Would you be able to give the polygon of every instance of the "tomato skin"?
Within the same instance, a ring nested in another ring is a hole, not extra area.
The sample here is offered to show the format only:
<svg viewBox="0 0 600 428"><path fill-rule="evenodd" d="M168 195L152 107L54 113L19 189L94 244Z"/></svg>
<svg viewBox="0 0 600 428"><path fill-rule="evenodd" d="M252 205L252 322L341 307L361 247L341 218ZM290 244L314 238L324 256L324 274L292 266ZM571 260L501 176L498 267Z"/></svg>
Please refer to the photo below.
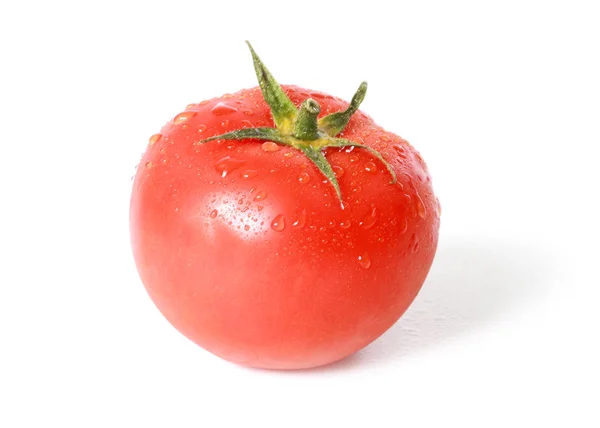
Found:
<svg viewBox="0 0 600 428"><path fill-rule="evenodd" d="M290 147L269 145L255 140L198 142L203 139L245 127L273 126L270 111L257 87L192 105L165 126L144 154L133 184L130 215L131 240L136 265L148 293L160 311L181 333L207 350L229 361L254 367L288 369L313 367L339 360L365 347L393 325L413 301L426 277L434 257L438 239L439 209L425 164L418 153L405 140L380 128L365 114L357 111L341 136L377 149L394 168L399 181L390 185L390 173L365 149L326 149L326 157L337 172L344 203L343 210L331 185L303 153ZM345 109L348 104L338 98L292 86L282 86L296 106L309 96L321 103L321 116Z"/></svg>

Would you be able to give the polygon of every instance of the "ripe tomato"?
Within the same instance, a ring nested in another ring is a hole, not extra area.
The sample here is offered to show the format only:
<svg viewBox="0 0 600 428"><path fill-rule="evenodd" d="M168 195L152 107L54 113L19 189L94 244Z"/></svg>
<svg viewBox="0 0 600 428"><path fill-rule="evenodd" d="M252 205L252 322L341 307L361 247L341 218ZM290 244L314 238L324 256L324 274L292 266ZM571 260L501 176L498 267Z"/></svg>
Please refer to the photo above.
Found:
<svg viewBox="0 0 600 428"><path fill-rule="evenodd" d="M156 306L179 331L205 349L225 359L249 366L280 369L308 368L336 361L368 345L396 322L417 295L430 269L437 246L440 208L431 186L431 179L421 156L407 141L377 126L371 118L357 109L367 88L363 83L350 104L334 96L293 86L279 86L252 50L260 86L190 105L152 137L135 176L131 201L130 222L133 253L141 279Z"/></svg>

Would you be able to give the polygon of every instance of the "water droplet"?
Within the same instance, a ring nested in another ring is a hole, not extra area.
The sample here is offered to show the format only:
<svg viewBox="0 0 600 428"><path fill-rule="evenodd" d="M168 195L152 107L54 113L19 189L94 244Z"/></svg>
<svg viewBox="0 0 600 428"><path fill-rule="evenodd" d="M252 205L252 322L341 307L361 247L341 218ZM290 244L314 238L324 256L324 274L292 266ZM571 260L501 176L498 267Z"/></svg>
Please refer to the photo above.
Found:
<svg viewBox="0 0 600 428"><path fill-rule="evenodd" d="M214 115L219 116L230 114L238 111L238 109L225 103L221 102L218 102L211 110L211 111Z"/></svg>
<svg viewBox="0 0 600 428"><path fill-rule="evenodd" d="M145 163L145 166L147 169L151 169L153 166L153 162L149 161Z"/></svg>
<svg viewBox="0 0 600 428"><path fill-rule="evenodd" d="M416 215L416 213L414 205L413 205L411 196L407 194L404 194L403 196L404 202L410 212L411 216L415 217Z"/></svg>
<svg viewBox="0 0 600 428"><path fill-rule="evenodd" d="M208 104L209 100L204 100L199 103L197 104L200 106L202 106Z"/></svg>
<svg viewBox="0 0 600 428"><path fill-rule="evenodd" d="M380 139L383 141L388 142L391 140L389 136L385 135L381 135Z"/></svg>
<svg viewBox="0 0 600 428"><path fill-rule="evenodd" d="M245 110L244 109L243 114L247 116L252 116L254 114L253 111L249 110Z"/></svg>
<svg viewBox="0 0 600 428"><path fill-rule="evenodd" d="M227 156L217 161L215 165L215 169L220 173L223 178L229 173L238 168L245 163L245 161L233 158L229 156Z"/></svg>
<svg viewBox="0 0 600 428"><path fill-rule="evenodd" d="M261 201L267 198L267 194L266 192L261 190L262 191L258 191L254 198L254 201ZM263 208L259 207L259 211Z"/></svg>
<svg viewBox="0 0 600 428"><path fill-rule="evenodd" d="M425 219L427 216L427 211L423 202L418 192L417 191L415 195L416 197L416 206L417 214L418 214L420 218Z"/></svg>
<svg viewBox="0 0 600 428"><path fill-rule="evenodd" d="M211 219L212 217L213 219L217 217L218 213L219 212L215 209L216 210L212 210L209 215Z"/></svg>
<svg viewBox="0 0 600 428"><path fill-rule="evenodd" d="M258 170L246 169L248 170L243 171L241 175L244 179L248 179L253 178L257 176L259 172Z"/></svg>
<svg viewBox="0 0 600 428"><path fill-rule="evenodd" d="M349 159L350 162L354 163L358 162L358 157L356 156L351 156Z"/></svg>
<svg viewBox="0 0 600 428"><path fill-rule="evenodd" d="M438 198L436 196L436 210L439 218L441 216L442 210L441 204Z"/></svg>
<svg viewBox="0 0 600 428"><path fill-rule="evenodd" d="M285 217L281 214L280 214L275 217L271 223L271 228L276 231L280 232L284 230L285 226Z"/></svg>
<svg viewBox="0 0 600 428"><path fill-rule="evenodd" d="M303 209L292 224L292 226L301 229L305 226L307 215L306 209Z"/></svg>
<svg viewBox="0 0 600 428"><path fill-rule="evenodd" d="M346 153L351 153L355 148L355 146L348 146L350 147L346 147L345 150Z"/></svg>
<svg viewBox="0 0 600 428"><path fill-rule="evenodd" d="M197 114L195 111L186 111L177 115L173 120L174 123L182 123L193 117Z"/></svg>
<svg viewBox="0 0 600 428"><path fill-rule="evenodd" d="M227 127L229 124L229 120L224 120L221 124L222 127Z"/></svg>
<svg viewBox="0 0 600 428"><path fill-rule="evenodd" d="M271 141L267 141L262 144L262 150L264 150L266 152L271 152L278 151L280 147L279 146L277 143Z"/></svg>
<svg viewBox="0 0 600 428"><path fill-rule="evenodd" d="M341 229L346 229L350 228L351 224L351 221L349 220L342 220L339 225Z"/></svg>
<svg viewBox="0 0 600 428"><path fill-rule="evenodd" d="M250 230L250 226L246 224L244 227L245 232L246 231L249 231Z"/></svg>
<svg viewBox="0 0 600 428"><path fill-rule="evenodd" d="M336 165L332 167L334 174L337 178L341 178L344 174L345 170L341 167Z"/></svg>
<svg viewBox="0 0 600 428"><path fill-rule="evenodd" d="M357 259L359 264L363 269L369 269L369 268L371 265L371 259L368 253L365 253L357 257Z"/></svg>
<svg viewBox="0 0 600 428"><path fill-rule="evenodd" d="M412 248L412 250L414 253L418 252L419 248L420 245L418 241L417 241Z"/></svg>
<svg viewBox="0 0 600 428"><path fill-rule="evenodd" d="M407 231L408 227L408 221L406 217L404 217L400 220L399 229L400 230L398 230L400 234L404 234Z"/></svg>
<svg viewBox="0 0 600 428"><path fill-rule="evenodd" d="M161 139L162 135L160 133L152 135L149 139L149 145L151 146L153 145Z"/></svg>
<svg viewBox="0 0 600 428"><path fill-rule="evenodd" d="M370 229L375 224L377 219L376 216L376 209L374 206L371 211L360 223L361 226L365 229Z"/></svg>
<svg viewBox="0 0 600 428"><path fill-rule="evenodd" d="M377 169L376 165L372 162L367 162L364 167L364 168L366 172L374 173L378 170Z"/></svg>
<svg viewBox="0 0 600 428"><path fill-rule="evenodd" d="M249 128L253 127L252 123L248 120L242 120L241 122L243 126L244 124L244 128Z"/></svg>
<svg viewBox="0 0 600 428"><path fill-rule="evenodd" d="M198 127L198 128L197 132L200 133L204 132L206 129L206 125L202 124L201 123Z"/></svg>
<svg viewBox="0 0 600 428"><path fill-rule="evenodd" d="M400 158L406 159L407 157L406 153L404 148L400 146L393 146L394 149Z"/></svg>
<svg viewBox="0 0 600 428"><path fill-rule="evenodd" d="M335 220L330 220L327 225L329 228L333 228L337 225L336 224Z"/></svg>
<svg viewBox="0 0 600 428"><path fill-rule="evenodd" d="M298 181L301 183L307 183L310 179L309 173L303 172L299 174Z"/></svg>
<svg viewBox="0 0 600 428"><path fill-rule="evenodd" d="M285 152L283 156L287 158L289 158L293 156L293 152Z"/></svg>

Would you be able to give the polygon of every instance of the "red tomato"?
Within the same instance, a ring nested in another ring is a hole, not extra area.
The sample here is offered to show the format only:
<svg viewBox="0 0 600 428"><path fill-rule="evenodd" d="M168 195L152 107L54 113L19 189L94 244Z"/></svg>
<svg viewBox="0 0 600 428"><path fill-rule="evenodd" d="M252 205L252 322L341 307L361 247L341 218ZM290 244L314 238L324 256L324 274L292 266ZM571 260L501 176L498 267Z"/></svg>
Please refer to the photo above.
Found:
<svg viewBox="0 0 600 428"><path fill-rule="evenodd" d="M238 140L223 138L201 143L206 138L241 129L275 126L272 113L259 87L190 105L152 137L134 179L130 215L132 250L143 283L159 310L180 332L205 349L225 359L249 366L279 369L309 368L339 360L368 345L396 322L417 295L432 264L438 240L439 207L424 160L407 141L377 126L370 117L357 110L339 136L378 151L398 178L392 185L392 174L377 156L363 147L318 147L314 150L324 154L338 180L342 204L331 181L307 155L296 147L255 138ZM321 106L320 118L348 108L349 103L329 95L293 86L281 86L295 107L310 97ZM280 122L289 132L291 124Z"/></svg>

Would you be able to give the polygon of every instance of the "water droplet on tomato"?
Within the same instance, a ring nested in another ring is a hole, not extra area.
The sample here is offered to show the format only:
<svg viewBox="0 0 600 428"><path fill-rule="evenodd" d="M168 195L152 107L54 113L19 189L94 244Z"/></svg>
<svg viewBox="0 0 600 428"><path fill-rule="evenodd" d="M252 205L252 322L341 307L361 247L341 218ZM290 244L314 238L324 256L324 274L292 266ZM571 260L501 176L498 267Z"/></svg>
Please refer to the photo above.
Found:
<svg viewBox="0 0 600 428"><path fill-rule="evenodd" d="M363 269L369 269L369 268L371 265L371 259L368 253L365 253L357 257L357 259L359 264Z"/></svg>
<svg viewBox="0 0 600 428"><path fill-rule="evenodd" d="M441 204L438 198L436 196L436 210L439 218L440 215L441 217L442 209Z"/></svg>
<svg viewBox="0 0 600 428"><path fill-rule="evenodd" d="M209 103L209 100L204 100L199 103L197 104L200 106L201 106L205 105Z"/></svg>
<svg viewBox="0 0 600 428"><path fill-rule="evenodd" d="M418 241L413 245L412 250L414 253L418 252L420 245Z"/></svg>
<svg viewBox="0 0 600 428"><path fill-rule="evenodd" d="M213 219L217 217L218 213L219 212L215 209L216 210L212 210L209 215L211 219L212 217Z"/></svg>
<svg viewBox="0 0 600 428"><path fill-rule="evenodd" d="M350 146L348 147L347 147L344 149L346 153L351 153L355 148L355 146Z"/></svg>
<svg viewBox="0 0 600 428"><path fill-rule="evenodd" d="M197 105L193 103L191 103L186 106L186 110L188 110L193 108Z"/></svg>
<svg viewBox="0 0 600 428"><path fill-rule="evenodd" d="M222 127L227 127L229 124L229 120L224 120L221 124Z"/></svg>
<svg viewBox="0 0 600 428"><path fill-rule="evenodd" d="M222 102L218 102L211 110L211 111L214 115L219 116L230 114L239 110L235 107L234 107Z"/></svg>
<svg viewBox="0 0 600 428"><path fill-rule="evenodd" d="M427 211L423 202L418 192L415 193L416 201L416 206L417 214L418 214L420 218L425 219L427 216Z"/></svg>
<svg viewBox="0 0 600 428"><path fill-rule="evenodd" d="M344 174L345 172L343 168L337 165L332 167L334 174L337 178L341 178Z"/></svg>
<svg viewBox="0 0 600 428"><path fill-rule="evenodd" d="M259 173L259 171L250 169L246 169L248 170L243 171L241 175L244 179L248 179L256 177Z"/></svg>
<svg viewBox="0 0 600 428"><path fill-rule="evenodd" d="M173 120L174 123L182 123L193 117L197 114L195 111L186 111L177 115Z"/></svg>
<svg viewBox="0 0 600 428"><path fill-rule="evenodd" d="M306 209L303 209L299 214L292 224L292 226L301 229L305 226L307 215Z"/></svg>
<svg viewBox="0 0 600 428"><path fill-rule="evenodd" d="M358 157L356 156L351 156L349 159L350 162L354 163L358 162Z"/></svg>
<svg viewBox="0 0 600 428"><path fill-rule="evenodd" d="M301 172L298 178L299 183L303 183L301 184L307 183L310 179L310 177L308 173L304 172Z"/></svg>
<svg viewBox="0 0 600 428"><path fill-rule="evenodd" d="M153 162L149 161L145 163L145 166L147 169L151 169L153 166Z"/></svg>
<svg viewBox="0 0 600 428"><path fill-rule="evenodd" d="M376 209L374 206L371 211L360 223L360 224L363 228L368 230L369 229L375 224L377 219L376 216Z"/></svg>
<svg viewBox="0 0 600 428"><path fill-rule="evenodd" d="M246 231L249 231L250 230L250 226L246 224L244 227L245 232Z"/></svg>
<svg viewBox="0 0 600 428"><path fill-rule="evenodd" d="M254 201L261 201L267 198L267 194L266 192L261 190L262 191L258 191L254 198ZM259 207L259 211L263 208Z"/></svg>
<svg viewBox="0 0 600 428"><path fill-rule="evenodd" d="M153 135L149 138L149 145L151 146L158 142L161 139L162 135L163 134L158 133Z"/></svg>
<svg viewBox="0 0 600 428"><path fill-rule="evenodd" d="M351 224L351 221L349 220L344 220L339 223L340 228L345 229L346 229L350 228Z"/></svg>
<svg viewBox="0 0 600 428"><path fill-rule="evenodd" d="M281 214L280 214L275 217L271 223L271 228L276 231L280 232L284 230L285 226L285 217Z"/></svg>
<svg viewBox="0 0 600 428"><path fill-rule="evenodd" d="M406 217L403 217L400 221L398 230L400 234L404 234L407 231L408 227L408 221Z"/></svg>
<svg viewBox="0 0 600 428"><path fill-rule="evenodd" d="M400 146L393 146L393 150L394 149L400 158L406 159L407 157L406 153L404 148Z"/></svg>
<svg viewBox="0 0 600 428"><path fill-rule="evenodd" d="M243 114L247 116L252 116L254 114L252 110L245 110L244 109Z"/></svg>
<svg viewBox="0 0 600 428"><path fill-rule="evenodd" d="M206 125L202 124L201 123L198 127L198 128L197 132L200 133L204 132L206 129Z"/></svg>
<svg viewBox="0 0 600 428"><path fill-rule="evenodd" d="M243 126L244 124L244 128L249 128L253 127L253 124L248 120L242 120L241 122Z"/></svg>
<svg viewBox="0 0 600 428"><path fill-rule="evenodd" d="M267 141L262 144L262 150L266 152L271 152L278 151L280 147L279 146L277 143L271 141Z"/></svg>
<svg viewBox="0 0 600 428"><path fill-rule="evenodd" d="M378 170L377 169L376 165L372 162L367 162L364 167L364 168L366 172L374 173Z"/></svg>
<svg viewBox="0 0 600 428"><path fill-rule="evenodd" d="M215 165L215 169L220 173L223 178L229 173L243 165L245 161L233 158L229 156L226 156L217 161Z"/></svg>

